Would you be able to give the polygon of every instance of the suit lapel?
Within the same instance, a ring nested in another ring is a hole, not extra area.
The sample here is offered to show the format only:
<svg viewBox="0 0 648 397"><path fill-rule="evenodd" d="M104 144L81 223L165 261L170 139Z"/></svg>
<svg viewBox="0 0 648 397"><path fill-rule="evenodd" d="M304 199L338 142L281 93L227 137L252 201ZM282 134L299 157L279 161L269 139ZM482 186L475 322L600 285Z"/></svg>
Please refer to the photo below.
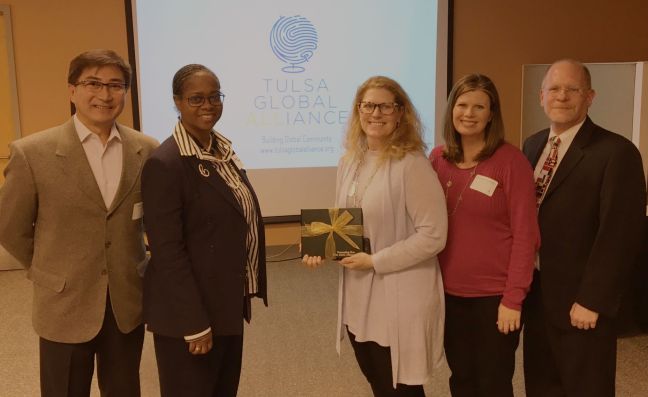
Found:
<svg viewBox="0 0 648 397"><path fill-rule="evenodd" d="M142 146L121 127L118 124L122 145L122 172L118 189L113 200L109 211L109 215L116 209L132 190L137 180L143 161L141 154Z"/></svg>
<svg viewBox="0 0 648 397"><path fill-rule="evenodd" d="M552 192L559 188L562 183L570 174L583 157L584 153L583 148L589 143L592 134L591 121L588 117L575 136L573 141L560 163L557 170L550 183L545 196L545 200L551 196Z"/></svg>
<svg viewBox="0 0 648 397"><path fill-rule="evenodd" d="M211 186L244 217L243 211L240 205L234 196L234 194L231 189L220 176L209 161L199 159L193 156L186 158L189 165L192 170L199 175L201 180L204 180Z"/></svg>
<svg viewBox="0 0 648 397"><path fill-rule="evenodd" d="M536 145L531 147L530 148L529 159L531 162L533 168L535 168L544 148L547 144L549 133L548 129L542 132L540 136Z"/></svg>
<svg viewBox="0 0 648 397"><path fill-rule="evenodd" d="M106 210L105 204L84 150L81 143L75 128L73 119L71 119L61 127L61 135L56 147L56 155L60 162L64 174L72 183L76 183L79 190L102 209Z"/></svg>

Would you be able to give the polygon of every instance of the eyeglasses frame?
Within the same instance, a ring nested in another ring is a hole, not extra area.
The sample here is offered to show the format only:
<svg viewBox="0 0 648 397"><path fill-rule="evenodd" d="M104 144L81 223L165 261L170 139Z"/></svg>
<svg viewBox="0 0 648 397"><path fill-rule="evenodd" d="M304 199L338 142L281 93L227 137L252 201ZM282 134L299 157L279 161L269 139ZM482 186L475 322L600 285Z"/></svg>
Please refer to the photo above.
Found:
<svg viewBox="0 0 648 397"><path fill-rule="evenodd" d="M121 82L111 82L105 83L98 80L88 79L86 80L80 80L73 84L76 87L80 85L91 92L98 93L102 91L105 86L108 91L114 94L124 94L129 88L127 83Z"/></svg>
<svg viewBox="0 0 648 397"><path fill-rule="evenodd" d="M203 105L206 99L212 106L222 106L225 98L225 94L219 91L216 94L208 96L193 95L188 97L184 97L186 100L188 105L194 107L199 107ZM191 98L201 98L200 103L192 104L190 101ZM219 98L215 102L210 98Z"/></svg>
<svg viewBox="0 0 648 397"><path fill-rule="evenodd" d="M396 102L391 102L375 103L367 101L362 101L357 104L357 106L359 113L364 114L373 114L377 107L382 115L390 115L394 113L398 108L402 106L402 105ZM383 112L383 105L393 105L392 111L388 113ZM362 107L362 106L366 104L374 105L373 106L370 112L365 112Z"/></svg>

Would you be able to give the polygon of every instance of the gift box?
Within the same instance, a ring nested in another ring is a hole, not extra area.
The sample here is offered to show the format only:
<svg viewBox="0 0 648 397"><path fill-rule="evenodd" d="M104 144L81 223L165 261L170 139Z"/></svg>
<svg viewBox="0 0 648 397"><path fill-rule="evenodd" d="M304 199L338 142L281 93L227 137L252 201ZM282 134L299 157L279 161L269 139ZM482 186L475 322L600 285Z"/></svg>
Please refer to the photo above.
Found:
<svg viewBox="0 0 648 397"><path fill-rule="evenodd" d="M363 238L363 221L361 208L331 208L327 209L301 209L301 233L302 255L319 256L330 259L338 259L350 256L359 252L369 252L368 239Z"/></svg>

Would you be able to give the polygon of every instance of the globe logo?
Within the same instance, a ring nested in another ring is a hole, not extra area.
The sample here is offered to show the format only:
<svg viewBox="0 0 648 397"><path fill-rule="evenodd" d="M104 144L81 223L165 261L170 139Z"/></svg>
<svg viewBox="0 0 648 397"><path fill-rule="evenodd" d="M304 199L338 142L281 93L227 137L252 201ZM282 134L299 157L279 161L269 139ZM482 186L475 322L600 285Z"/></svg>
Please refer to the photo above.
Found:
<svg viewBox="0 0 648 397"><path fill-rule="evenodd" d="M298 15L289 17L281 16L274 24L270 33L270 45L277 58L288 65L283 67L282 70L287 73L297 73L304 72L305 68L299 65L309 61L312 57L314 52L317 48L318 40L317 32L314 26L307 18Z"/></svg>

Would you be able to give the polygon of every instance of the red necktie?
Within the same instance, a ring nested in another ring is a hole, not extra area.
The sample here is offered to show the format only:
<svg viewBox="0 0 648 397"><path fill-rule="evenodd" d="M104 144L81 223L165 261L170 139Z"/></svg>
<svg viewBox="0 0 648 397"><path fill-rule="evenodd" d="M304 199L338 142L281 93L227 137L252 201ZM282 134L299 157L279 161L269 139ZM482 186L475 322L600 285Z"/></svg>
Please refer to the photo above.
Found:
<svg viewBox="0 0 648 397"><path fill-rule="evenodd" d="M537 207L539 207L544 197L544 195L553 175L557 163L558 155L558 147L561 142L559 136L555 136L550 139L551 149L536 180L536 191Z"/></svg>

